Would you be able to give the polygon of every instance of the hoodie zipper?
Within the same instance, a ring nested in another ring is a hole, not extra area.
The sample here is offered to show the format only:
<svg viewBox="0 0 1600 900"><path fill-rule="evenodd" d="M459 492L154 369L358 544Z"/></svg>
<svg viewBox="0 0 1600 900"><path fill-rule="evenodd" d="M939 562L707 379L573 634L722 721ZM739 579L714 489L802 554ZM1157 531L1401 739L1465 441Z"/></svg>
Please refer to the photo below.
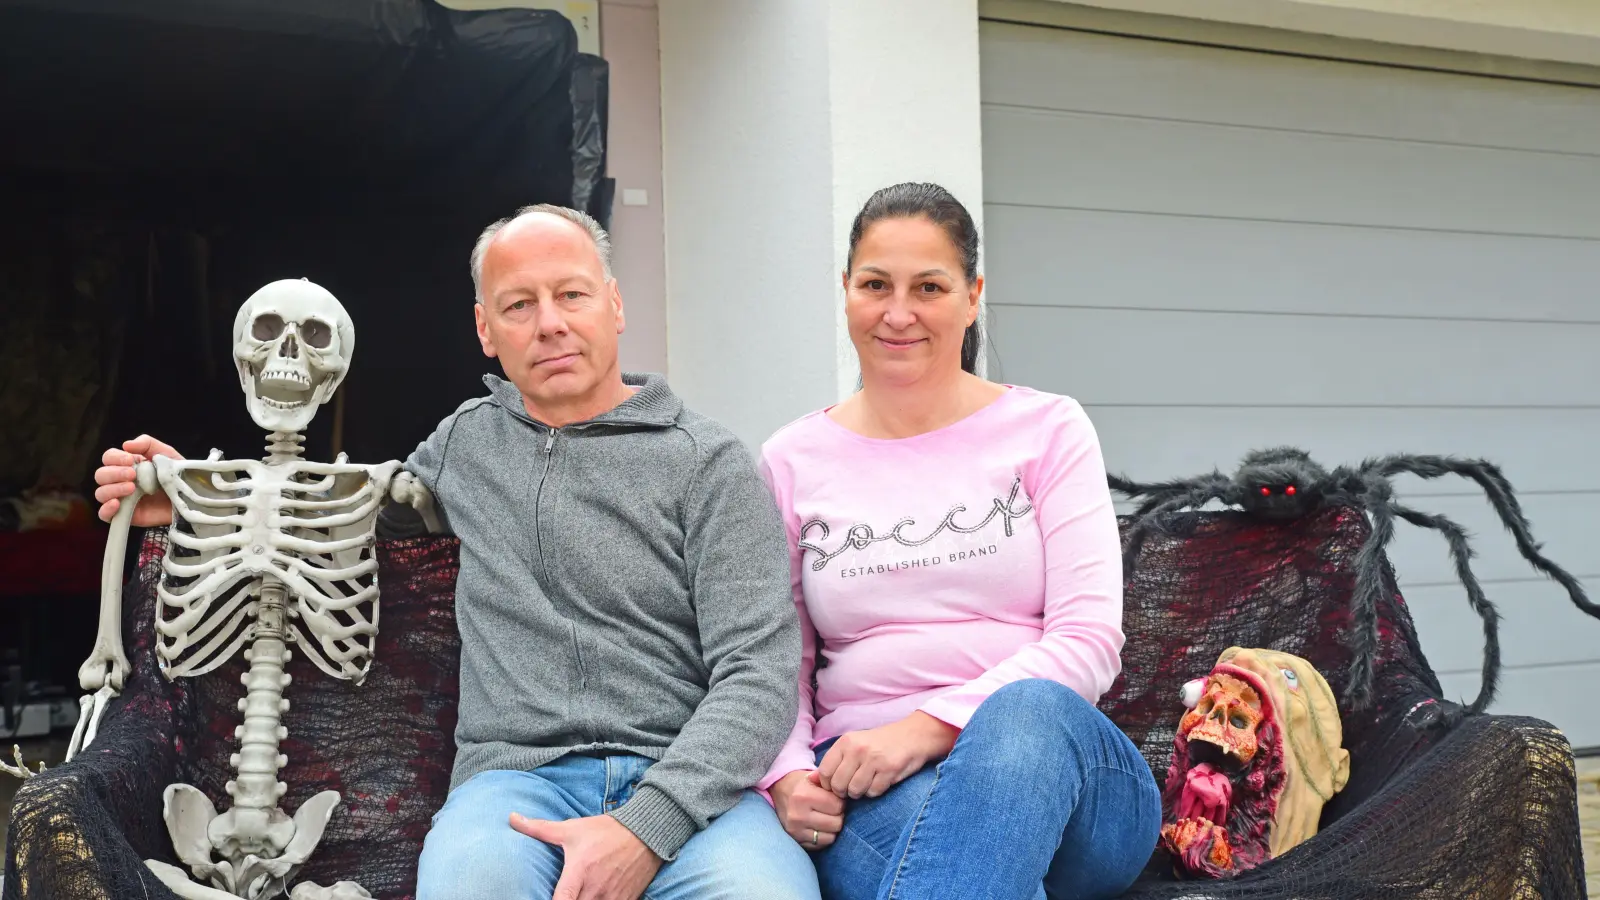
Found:
<svg viewBox="0 0 1600 900"><path fill-rule="evenodd" d="M536 553L544 583L549 584L549 574L543 550L542 523L542 499L543 489L550 473L553 460L553 447L556 436L556 429L549 429L544 449L546 460L536 492L535 501L535 525Z"/></svg>
<svg viewBox="0 0 1600 900"><path fill-rule="evenodd" d="M553 462L553 449L556 439L557 429L548 429L547 439L543 449L546 460L535 497L535 530L538 561L544 583L549 584L549 571L543 549L542 516L542 497L544 485L548 479ZM579 690L587 688L587 674L576 626L568 622L579 679Z"/></svg>

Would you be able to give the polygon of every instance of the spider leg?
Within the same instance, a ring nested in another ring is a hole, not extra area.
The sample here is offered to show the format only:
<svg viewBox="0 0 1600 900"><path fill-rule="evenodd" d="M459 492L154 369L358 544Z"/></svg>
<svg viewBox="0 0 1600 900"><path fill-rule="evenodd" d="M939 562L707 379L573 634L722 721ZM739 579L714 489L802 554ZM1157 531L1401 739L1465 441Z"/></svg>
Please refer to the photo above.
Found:
<svg viewBox="0 0 1600 900"><path fill-rule="evenodd" d="M1391 500L1394 491L1386 478L1373 474L1363 480L1359 499L1372 518L1372 529L1356 554L1354 562L1356 577L1351 602L1352 606L1351 665L1347 696L1356 710L1366 708L1371 701L1374 688L1374 670L1381 640L1377 611L1384 585L1383 570L1384 550L1393 537L1395 513Z"/></svg>
<svg viewBox="0 0 1600 900"><path fill-rule="evenodd" d="M1124 580L1131 579L1144 543L1153 528L1158 528L1168 514L1187 507L1199 507L1214 499L1227 502L1231 482L1219 475L1195 480L1187 484L1184 492L1169 496L1159 503L1147 503L1135 512L1132 526L1129 530L1123 558Z"/></svg>
<svg viewBox="0 0 1600 900"><path fill-rule="evenodd" d="M1600 618L1600 605L1589 600L1579 580L1540 553L1540 546L1533 538L1530 525L1522 511L1509 482L1494 464L1481 460L1466 460L1453 457L1400 455L1367 462L1363 468L1389 475L1407 473L1430 479L1453 473L1471 479L1482 487L1505 528L1512 536L1521 555L1536 569L1560 584L1567 592L1574 605L1589 615Z"/></svg>
<svg viewBox="0 0 1600 900"><path fill-rule="evenodd" d="M1469 603L1482 619L1485 638L1485 654L1483 668L1483 683L1478 696L1466 710L1469 715L1481 713L1490 705L1497 691L1501 657L1498 629L1500 617L1495 607L1488 599L1470 567L1470 559L1474 555L1468 543L1465 530L1447 517L1423 513L1397 504L1392 504L1393 511L1404 520L1419 527L1440 531L1447 539L1458 576L1467 592Z"/></svg>
<svg viewBox="0 0 1600 900"><path fill-rule="evenodd" d="M1187 496L1196 489L1219 483L1228 483L1218 470L1210 474L1194 478L1144 483L1134 482L1120 476L1108 474L1108 485L1114 490L1124 494L1131 500L1145 497L1144 501L1131 513L1134 517L1141 518L1149 514L1156 508L1177 497Z"/></svg>

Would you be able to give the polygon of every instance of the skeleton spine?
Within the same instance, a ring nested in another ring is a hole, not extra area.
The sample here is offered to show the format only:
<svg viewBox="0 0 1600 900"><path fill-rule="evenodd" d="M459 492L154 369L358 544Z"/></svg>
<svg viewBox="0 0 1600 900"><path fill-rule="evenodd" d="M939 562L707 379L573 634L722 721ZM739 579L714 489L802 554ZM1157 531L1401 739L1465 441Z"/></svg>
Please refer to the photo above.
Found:
<svg viewBox="0 0 1600 900"><path fill-rule="evenodd" d="M267 448L268 456L266 462L275 463L290 461L299 459L303 451L302 445L305 439L303 435L297 432L269 432Z"/></svg>
<svg viewBox="0 0 1600 900"><path fill-rule="evenodd" d="M287 787L277 780L277 773L287 760L278 753L279 741L287 734L280 721L290 704L282 695L291 678L283 670L288 657L285 639L285 586L269 576L261 581L255 637L248 655L251 665L243 680L248 692L238 705L244 714L244 724L239 730L241 749L232 759L237 772L236 780L227 787L237 808L273 809Z"/></svg>
<svg viewBox="0 0 1600 900"><path fill-rule="evenodd" d="M274 809L288 787L276 775L287 759L277 751L288 730L280 724L290 702L282 696L291 678L283 669L290 656L287 650L287 591L285 585L272 576L264 576L259 583L255 634L246 656L252 665L243 678L247 694L238 704L246 720L236 732L241 740L240 751L231 760L238 775L227 787L237 808ZM270 432L267 447L269 465L300 459L304 437L297 432Z"/></svg>

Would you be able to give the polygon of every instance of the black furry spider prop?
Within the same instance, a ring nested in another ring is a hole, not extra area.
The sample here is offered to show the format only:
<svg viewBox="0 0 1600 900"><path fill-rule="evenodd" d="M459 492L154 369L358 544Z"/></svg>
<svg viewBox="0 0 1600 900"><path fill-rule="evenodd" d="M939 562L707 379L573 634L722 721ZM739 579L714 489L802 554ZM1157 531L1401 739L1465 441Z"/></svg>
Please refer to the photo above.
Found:
<svg viewBox="0 0 1600 900"><path fill-rule="evenodd" d="M1125 579L1131 577L1144 542L1151 531L1164 532L1168 516L1186 508L1197 509L1214 500L1264 518L1285 519L1301 516L1329 505L1344 505L1366 510L1373 528L1356 556L1356 583L1352 599L1353 622L1352 661L1347 697L1355 708L1365 707L1372 699L1375 658L1379 643L1377 607L1383 588L1382 553L1393 536L1395 519L1441 532L1447 540L1455 567L1472 607L1483 621L1486 642L1482 689L1465 713L1478 714L1488 707L1497 691L1500 663L1497 610L1484 593L1468 562L1473 555L1464 529L1446 517L1424 513L1396 502L1390 478L1403 473L1431 479L1453 474L1469 478L1481 486L1523 556L1535 568L1564 586L1576 607L1600 619L1600 606L1590 602L1576 578L1543 556L1509 483L1496 466L1486 461L1427 455L1397 455L1367 460L1355 467L1342 466L1328 472L1298 448L1280 447L1249 453L1231 478L1216 471L1196 478L1156 483L1138 483L1113 475L1108 478L1111 488L1143 502L1135 509L1124 552Z"/></svg>

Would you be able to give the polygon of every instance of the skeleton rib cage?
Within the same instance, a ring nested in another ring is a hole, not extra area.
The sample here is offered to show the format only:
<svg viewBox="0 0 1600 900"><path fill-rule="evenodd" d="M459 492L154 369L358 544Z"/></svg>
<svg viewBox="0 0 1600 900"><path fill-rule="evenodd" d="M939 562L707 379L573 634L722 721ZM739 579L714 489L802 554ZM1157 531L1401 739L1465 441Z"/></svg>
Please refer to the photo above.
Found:
<svg viewBox="0 0 1600 900"><path fill-rule="evenodd" d="M261 584L268 578L283 584L289 599L288 636L322 671L333 677L361 682L371 664L378 621L374 523L399 463L366 466L349 464L341 453L338 462L222 460L218 450L205 460L156 459L157 479L174 506L170 553L162 560L163 577L158 587L157 656L167 678L199 676L225 663L253 638Z"/></svg>

